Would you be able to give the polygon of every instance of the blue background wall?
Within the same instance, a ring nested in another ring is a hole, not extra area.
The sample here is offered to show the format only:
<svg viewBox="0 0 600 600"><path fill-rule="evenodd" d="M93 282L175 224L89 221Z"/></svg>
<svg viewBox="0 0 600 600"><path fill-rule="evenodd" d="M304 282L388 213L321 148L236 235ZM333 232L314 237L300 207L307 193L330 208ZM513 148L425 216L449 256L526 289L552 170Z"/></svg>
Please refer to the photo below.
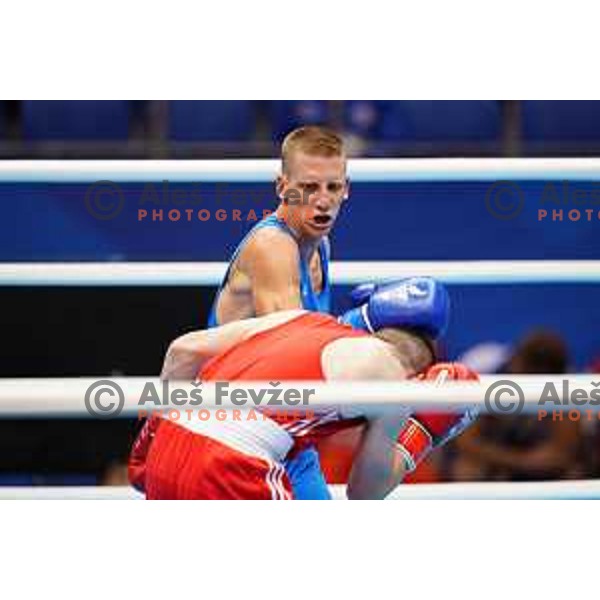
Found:
<svg viewBox="0 0 600 600"><path fill-rule="evenodd" d="M526 201L521 215L505 222L492 217L486 209L485 195L490 183L427 183L353 184L350 201L344 206L332 238L334 260L574 259L600 259L600 220L572 222L566 219L566 212L576 205L566 205L564 222L538 221L536 212L541 206L550 210L559 206L539 204L544 182L521 183ZM179 208L225 209L230 214L226 221L169 222L165 214L163 222L137 221L138 208L170 210L178 207L172 203L161 206L139 204L144 184L123 184L124 209L116 218L105 221L92 219L84 202L87 185L0 184L0 261L77 261L122 260L133 261L226 260L243 234L252 226L253 222L232 222L231 210L238 207L245 217L250 209L276 208L271 184L209 184L195 185L201 199L197 205L188 204ZM554 285L488 286L452 286L454 309L448 340L448 352L453 357L478 341L493 340L511 342L534 326L548 326L567 337L577 368L582 368L592 355L600 352L600 285ZM346 305L343 288L334 296L339 311ZM191 184L170 185L170 191L194 189ZM591 189L592 184L578 184L577 189ZM578 208L593 208L596 214L599 206L586 205Z"/></svg>

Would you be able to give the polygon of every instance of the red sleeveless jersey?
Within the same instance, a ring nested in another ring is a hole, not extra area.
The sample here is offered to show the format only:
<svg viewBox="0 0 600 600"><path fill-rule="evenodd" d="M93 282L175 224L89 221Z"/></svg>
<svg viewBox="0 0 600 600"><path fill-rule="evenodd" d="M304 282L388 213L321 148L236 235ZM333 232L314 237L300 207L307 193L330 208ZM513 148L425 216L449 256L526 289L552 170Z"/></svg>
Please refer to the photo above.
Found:
<svg viewBox="0 0 600 600"><path fill-rule="evenodd" d="M347 325L341 324L332 316L314 312L306 312L282 324L256 334L209 361L201 371L200 378L204 381L268 381L321 380L325 379L321 363L321 355L327 345L341 338L365 337L368 333L355 330Z"/></svg>
<svg viewBox="0 0 600 600"><path fill-rule="evenodd" d="M200 372L201 381L317 381L325 379L321 362L322 353L326 346L336 340L343 338L354 338L368 336L366 332L354 330L349 326L338 323L334 317L321 313L307 312L282 324L256 334L209 361ZM354 425L363 419L347 419L342 422L336 409L324 409L304 419L290 421L286 416L273 414L271 418L292 435L298 449L298 442L311 443L317 438Z"/></svg>

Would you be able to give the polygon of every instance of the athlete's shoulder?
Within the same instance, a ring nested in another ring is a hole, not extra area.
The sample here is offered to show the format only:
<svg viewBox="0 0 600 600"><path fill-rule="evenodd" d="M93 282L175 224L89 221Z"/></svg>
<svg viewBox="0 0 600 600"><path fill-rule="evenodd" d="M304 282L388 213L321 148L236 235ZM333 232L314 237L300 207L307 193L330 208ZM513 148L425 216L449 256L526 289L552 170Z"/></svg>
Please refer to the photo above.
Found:
<svg viewBox="0 0 600 600"><path fill-rule="evenodd" d="M269 269L274 268L283 269L287 271L297 269L299 250L295 241L289 234L282 230L274 227L266 227L258 230L251 236L240 254L240 266L246 271L250 272L256 269Z"/></svg>
<svg viewBox="0 0 600 600"><path fill-rule="evenodd" d="M259 228L253 233L248 241L247 247L251 247L264 249L268 249L273 244L283 248L289 248L298 251L298 244L290 232L282 228L273 226Z"/></svg>

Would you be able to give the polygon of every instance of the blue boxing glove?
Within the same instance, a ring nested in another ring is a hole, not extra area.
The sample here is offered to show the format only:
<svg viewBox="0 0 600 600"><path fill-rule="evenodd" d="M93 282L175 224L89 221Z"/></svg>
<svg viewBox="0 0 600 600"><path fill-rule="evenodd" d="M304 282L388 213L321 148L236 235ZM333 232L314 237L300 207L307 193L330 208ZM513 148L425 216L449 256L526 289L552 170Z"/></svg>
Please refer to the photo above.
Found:
<svg viewBox="0 0 600 600"><path fill-rule="evenodd" d="M448 323L450 303L448 293L442 284L429 277L414 277L380 285L369 284L357 287L353 295L354 302L363 300L362 305L352 309L340 317L340 322L348 324L355 328L366 330L372 333L387 327L412 329L436 339L444 333Z"/></svg>
<svg viewBox="0 0 600 600"><path fill-rule="evenodd" d="M370 296L378 289L388 284L384 283L380 284L374 283L365 283L357 286L353 288L349 295L353 307L358 307L369 300Z"/></svg>

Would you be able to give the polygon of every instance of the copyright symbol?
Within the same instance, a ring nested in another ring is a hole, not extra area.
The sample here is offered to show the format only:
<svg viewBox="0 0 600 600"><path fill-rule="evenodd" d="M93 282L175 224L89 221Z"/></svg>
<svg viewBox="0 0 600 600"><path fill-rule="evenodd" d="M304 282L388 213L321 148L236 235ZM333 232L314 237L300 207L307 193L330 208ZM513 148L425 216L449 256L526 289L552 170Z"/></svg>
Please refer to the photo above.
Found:
<svg viewBox="0 0 600 600"><path fill-rule="evenodd" d="M87 188L84 199L87 210L92 217L96 219L105 221L113 219L121 213L124 203L124 197L120 186L111 181L106 180L102 180L94 183Z"/></svg>
<svg viewBox="0 0 600 600"><path fill-rule="evenodd" d="M514 219L522 212L524 205L524 196L522 191L516 183L509 181L497 181L488 188L485 198L486 207L490 215L496 219L505 221Z"/></svg>
<svg viewBox="0 0 600 600"><path fill-rule="evenodd" d="M86 409L91 416L104 419L118 416L122 410L124 406L125 399L123 391L119 385L109 380L101 380L92 384L86 391L84 401Z"/></svg>
<svg viewBox="0 0 600 600"><path fill-rule="evenodd" d="M516 415L520 414L524 406L525 400L522 388L517 384L510 380L499 380L492 384L486 391L484 401L487 412L493 415ZM502 402L501 397L506 394L511 398ZM516 395L519 400L514 400Z"/></svg>

